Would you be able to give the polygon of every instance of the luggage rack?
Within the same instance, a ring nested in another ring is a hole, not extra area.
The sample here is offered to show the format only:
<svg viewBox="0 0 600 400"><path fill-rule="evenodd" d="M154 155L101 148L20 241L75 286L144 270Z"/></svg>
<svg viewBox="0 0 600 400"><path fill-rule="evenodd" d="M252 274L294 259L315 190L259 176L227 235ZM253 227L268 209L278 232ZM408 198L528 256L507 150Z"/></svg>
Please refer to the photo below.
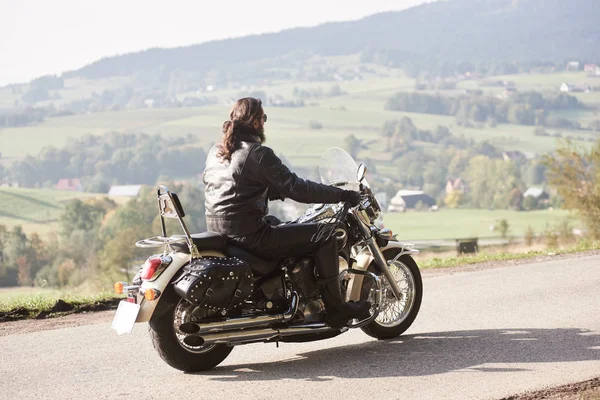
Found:
<svg viewBox="0 0 600 400"><path fill-rule="evenodd" d="M158 206L162 232L162 236L157 236L141 240L136 242L136 246L142 248L150 248L157 247L179 243L186 242L190 250L191 259L201 258L196 245L194 244L188 229L183 219L185 213L177 195L169 191L167 187L163 186L159 186L157 190ZM184 237L167 237L165 221L165 218L177 219L185 235Z"/></svg>
<svg viewBox="0 0 600 400"><path fill-rule="evenodd" d="M153 248L160 247L166 245L170 245L176 243L180 243L187 242L187 238L185 237L174 238L174 237L155 236L150 238L144 239L135 243L136 247L143 248Z"/></svg>

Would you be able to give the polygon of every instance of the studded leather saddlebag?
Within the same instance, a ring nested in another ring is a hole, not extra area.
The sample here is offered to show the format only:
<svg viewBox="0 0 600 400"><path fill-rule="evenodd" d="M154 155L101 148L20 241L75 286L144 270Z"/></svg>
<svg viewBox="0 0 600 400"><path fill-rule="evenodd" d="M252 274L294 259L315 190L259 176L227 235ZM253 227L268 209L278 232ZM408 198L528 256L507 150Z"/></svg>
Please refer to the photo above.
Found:
<svg viewBox="0 0 600 400"><path fill-rule="evenodd" d="M253 280L251 271L247 262L235 257L204 257L194 260L183 268L184 272L174 283L174 288L177 294L194 304L198 306L216 310L229 310L241 304L250 297L253 289Z"/></svg>

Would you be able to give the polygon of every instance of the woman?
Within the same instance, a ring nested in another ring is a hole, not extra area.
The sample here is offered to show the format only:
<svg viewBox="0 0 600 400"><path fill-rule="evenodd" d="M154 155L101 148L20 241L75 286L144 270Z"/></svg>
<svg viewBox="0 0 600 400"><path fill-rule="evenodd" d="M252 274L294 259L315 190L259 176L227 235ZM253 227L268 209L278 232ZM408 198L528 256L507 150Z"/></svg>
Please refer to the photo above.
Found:
<svg viewBox="0 0 600 400"><path fill-rule="evenodd" d="M327 314L327 320L330 325L337 328L344 326L350 319L367 317L370 307L368 302L347 303L342 300L338 277L338 251L335 239L314 243L312 239L318 228L318 224L292 224L273 226L264 222L268 212L268 200L289 198L301 203L336 203L343 201L353 206L357 205L360 199L359 193L345 190L302 179L288 169L270 148L262 145L265 141L264 126L268 116L263 112L261 99L244 98L237 101L231 110L230 119L223 124L223 137L221 143L213 147L209 153L203 177L205 188L207 228L211 231L227 235L233 242L260 257L272 259L305 255L311 253L316 254L316 265Z"/></svg>

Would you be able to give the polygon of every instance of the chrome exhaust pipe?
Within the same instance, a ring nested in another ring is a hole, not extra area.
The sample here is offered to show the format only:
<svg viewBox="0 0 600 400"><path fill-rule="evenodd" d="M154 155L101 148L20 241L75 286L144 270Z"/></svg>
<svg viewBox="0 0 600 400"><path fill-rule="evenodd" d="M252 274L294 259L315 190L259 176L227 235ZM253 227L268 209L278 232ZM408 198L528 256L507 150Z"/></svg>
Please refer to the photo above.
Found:
<svg viewBox="0 0 600 400"><path fill-rule="evenodd" d="M292 295L292 299L290 307L286 312L282 314L253 316L238 318L231 318L221 322L215 322L204 324L199 324L192 322L185 323L179 326L179 330L184 333L191 335L203 336L207 334L215 333L224 331L239 330L253 328L266 328L275 323L284 323L289 321L294 317L297 312L299 303L298 299L298 295L295 291Z"/></svg>
<svg viewBox="0 0 600 400"><path fill-rule="evenodd" d="M196 346L218 344L238 345L256 342L263 342L281 337L282 338L287 336L322 333L334 331L335 330L325 324L314 324L310 325L303 325L280 330L268 329L255 329L244 331L229 331L214 333L203 335L188 335L183 341L190 346Z"/></svg>

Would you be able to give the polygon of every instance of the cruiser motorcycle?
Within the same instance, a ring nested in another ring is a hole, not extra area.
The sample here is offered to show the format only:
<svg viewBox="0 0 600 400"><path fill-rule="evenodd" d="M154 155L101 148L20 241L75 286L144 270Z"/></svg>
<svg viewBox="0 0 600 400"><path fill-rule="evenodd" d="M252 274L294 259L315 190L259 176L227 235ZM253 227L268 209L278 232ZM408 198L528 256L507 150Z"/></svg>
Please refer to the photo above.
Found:
<svg viewBox="0 0 600 400"><path fill-rule="evenodd" d="M372 305L369 317L363 320L352 320L339 330L326 325L326 312L317 283L314 261L312 256L277 259L262 259L229 242L225 236L211 232L190 234L184 220L185 212L176 194L161 186L156 190L163 235L138 241L135 246L146 248L162 248L161 252L148 258L137 273L132 284L117 281L114 292L127 295L119 304L112 325L118 334L131 333L136 323L148 322L151 339L160 357L173 368L190 372L208 370L220 364L237 345L261 342L305 342L332 338L351 329L360 328L368 335L378 339L388 339L398 337L409 328L417 316L422 301L422 281L419 269L411 255L419 252L412 245L399 242L389 229L379 229L377 223L383 212L365 178L366 168L362 163L359 167L348 153L338 148L331 148L322 155L319 170L323 183L361 192L361 203L354 208L344 204L314 204L299 218L291 223L320 223L320 229L314 241L333 236L338 241L340 273L339 277L342 294L347 301L369 300ZM165 218L177 219L184 234L167 236Z"/></svg>

